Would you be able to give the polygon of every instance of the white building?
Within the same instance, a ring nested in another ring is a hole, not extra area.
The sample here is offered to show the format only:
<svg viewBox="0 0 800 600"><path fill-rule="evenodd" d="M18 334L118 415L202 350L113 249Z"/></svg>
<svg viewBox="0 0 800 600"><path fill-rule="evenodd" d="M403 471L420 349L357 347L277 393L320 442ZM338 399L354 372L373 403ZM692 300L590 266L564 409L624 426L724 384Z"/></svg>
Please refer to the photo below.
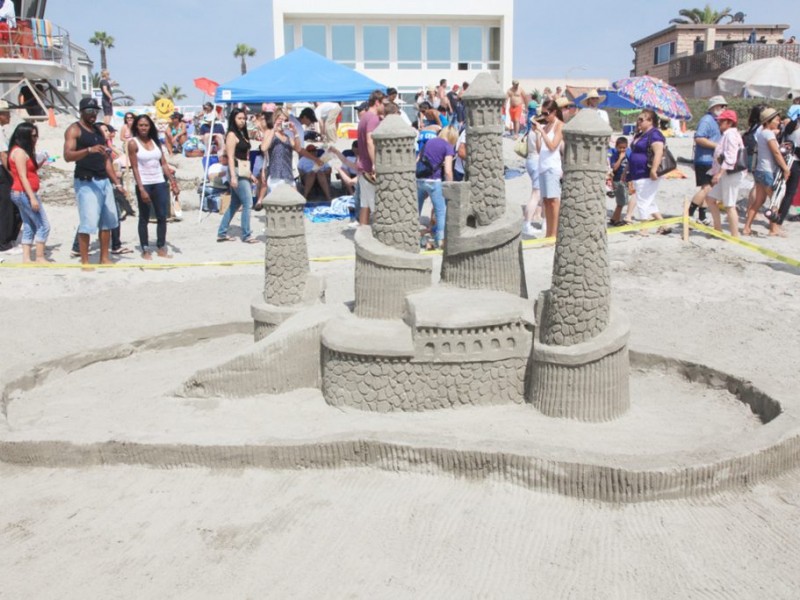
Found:
<svg viewBox="0 0 800 600"><path fill-rule="evenodd" d="M513 63L513 0L461 0L455 3L438 3L427 0L405 0L401 2L365 2L361 0L336 0L324 4L316 0L273 0L274 54L278 57L300 46L304 46L342 64L352 67L381 83L407 93L438 84L441 79L446 79L450 86L474 79L478 72L489 70L494 72L504 89L510 86Z"/></svg>

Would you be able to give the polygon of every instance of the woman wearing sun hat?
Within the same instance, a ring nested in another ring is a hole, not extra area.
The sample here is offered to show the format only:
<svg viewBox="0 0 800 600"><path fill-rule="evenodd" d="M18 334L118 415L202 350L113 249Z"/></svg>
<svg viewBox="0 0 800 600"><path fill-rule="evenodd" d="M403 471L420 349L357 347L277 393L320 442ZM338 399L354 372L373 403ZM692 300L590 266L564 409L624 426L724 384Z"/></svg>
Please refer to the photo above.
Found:
<svg viewBox="0 0 800 600"><path fill-rule="evenodd" d="M604 110L598 108L599 104L603 102L606 97L599 94L599 93L596 89L592 89L586 94L585 98L581 101L581 105L588 109L594 110L597 114L606 124L610 124L608 113Z"/></svg>
<svg viewBox="0 0 800 600"><path fill-rule="evenodd" d="M742 233L746 235L753 235L751 227L756 215L768 196L771 194L776 172L778 168L782 170L786 179L790 177L790 171L780 152L776 136L780 125L780 112L773 108L767 107L762 110L760 118L761 126L756 133L757 151L758 159L754 174L756 192L753 202L748 206L746 219ZM783 235L780 225L776 223L770 223L770 235Z"/></svg>
<svg viewBox="0 0 800 600"><path fill-rule="evenodd" d="M717 118L722 136L714 151L711 172L710 170L712 187L707 196L709 200L708 207L712 215L714 229L722 231L720 210L718 204L722 204L726 211L731 236L738 237L738 219L736 204L740 187L746 170L738 170L737 159L740 152L745 152L744 145L742 138L737 128L738 120L737 112L727 108L719 114Z"/></svg>

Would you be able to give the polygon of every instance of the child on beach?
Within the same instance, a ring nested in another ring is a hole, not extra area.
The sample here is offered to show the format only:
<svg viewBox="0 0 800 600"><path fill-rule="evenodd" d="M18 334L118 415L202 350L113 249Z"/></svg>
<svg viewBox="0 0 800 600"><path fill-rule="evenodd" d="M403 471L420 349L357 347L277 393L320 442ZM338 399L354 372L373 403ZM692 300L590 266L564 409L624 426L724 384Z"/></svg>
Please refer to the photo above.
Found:
<svg viewBox="0 0 800 600"><path fill-rule="evenodd" d="M622 210L627 205L629 197L628 190L628 185L624 177L624 173L627 168L630 151L628 147L628 141L626 137L618 137L615 143L615 148L610 151L609 161L611 166L614 196L616 201L616 206L609 223L610 226L615 227L624 225L625 223L622 219Z"/></svg>

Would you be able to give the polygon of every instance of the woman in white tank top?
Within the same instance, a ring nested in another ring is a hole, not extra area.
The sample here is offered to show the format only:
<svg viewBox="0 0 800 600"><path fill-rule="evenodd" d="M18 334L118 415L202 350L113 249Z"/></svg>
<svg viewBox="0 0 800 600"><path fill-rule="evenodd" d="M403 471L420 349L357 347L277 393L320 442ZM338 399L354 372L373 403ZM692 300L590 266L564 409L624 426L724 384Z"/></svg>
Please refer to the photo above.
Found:
<svg viewBox="0 0 800 600"><path fill-rule="evenodd" d="M532 126L533 130L541 134L541 141L539 157L539 179L540 193L543 201L546 225L546 237L555 237L557 233L561 187L560 181L563 174L562 167L561 150L563 139L563 117L556 101L550 100L543 104L541 115L545 120L544 126L535 120Z"/></svg>
<svg viewBox="0 0 800 600"><path fill-rule="evenodd" d="M136 193L139 211L138 230L141 246L142 258L149 260L153 258L149 248L148 229L151 207L157 219L157 255L163 258L172 258L166 247L166 222L169 211L170 198L166 180L169 179L173 193L177 196L179 192L176 181L168 164L159 140L156 127L149 115L139 115L135 119L132 127L134 134L127 147L129 157L136 184Z"/></svg>

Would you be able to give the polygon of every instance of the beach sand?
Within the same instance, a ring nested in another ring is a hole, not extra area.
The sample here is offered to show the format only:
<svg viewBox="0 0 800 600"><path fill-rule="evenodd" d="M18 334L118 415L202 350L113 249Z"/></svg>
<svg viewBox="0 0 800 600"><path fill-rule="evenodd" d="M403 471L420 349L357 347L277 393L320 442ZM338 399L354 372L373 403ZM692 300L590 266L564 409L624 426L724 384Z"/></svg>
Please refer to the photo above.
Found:
<svg viewBox="0 0 800 600"><path fill-rule="evenodd" d="M618 506L541 493L497 481L351 468L332 470L275 470L131 465L60 468L0 464L0 597L342 598L495 597L592 598L795 598L800 584L800 471L742 489L706 497ZM263 244L215 243L219 214L198 221L197 196L189 191L201 174L199 158L175 160L183 188L184 220L167 226L173 263L257 261L253 264L152 269L0 269L3 347L0 351L0 374L3 384L49 360L195 328L238 323L250 327L250 301L263 286ZM800 408L796 382L800 344L800 270L739 246L695 233L684 243L677 232L668 236L620 234L609 237L614 304L631 320L631 348L688 358L750 381L785 402L787 412ZM11 440L153 439L176 432L207 444L263 439L270 405L297 410L317 428L319 391L301 390L273 398L189 402L147 414L149 396L143 392L144 409L131 418L138 376L143 390L159 385L166 372L186 372L217 359L197 347L172 349L139 366L101 362L58 383L63 373L33 392L12 394L0 419L0 443ZM52 259L66 264L78 215L71 196L71 169L59 158L44 185L43 197L52 225ZM352 256L352 232L345 222L306 225L310 257ZM353 261L311 262L311 271L327 277L329 304L353 300ZM550 285L553 248L526 249L524 259L530 298ZM658 203L665 216L679 215L695 184L690 179L662 181ZM754 242L789 257L800 258L800 224L787 223L788 238L758 237ZM525 175L507 181L508 201L514 211L528 200L529 180ZM241 332L208 348L219 357L252 342ZM63 130L42 126L42 148L60 156ZM137 245L135 218L122 224L122 240L130 247ZM671 139L668 143L677 156L691 156L691 140ZM507 167L523 168L510 140L503 141ZM254 213L253 230L263 241L263 213ZM410 434L424 415L401 421ZM119 264L141 264L137 253L120 258ZM494 432L490 426L482 441L491 448ZM685 431L663 441L679 444Z"/></svg>

